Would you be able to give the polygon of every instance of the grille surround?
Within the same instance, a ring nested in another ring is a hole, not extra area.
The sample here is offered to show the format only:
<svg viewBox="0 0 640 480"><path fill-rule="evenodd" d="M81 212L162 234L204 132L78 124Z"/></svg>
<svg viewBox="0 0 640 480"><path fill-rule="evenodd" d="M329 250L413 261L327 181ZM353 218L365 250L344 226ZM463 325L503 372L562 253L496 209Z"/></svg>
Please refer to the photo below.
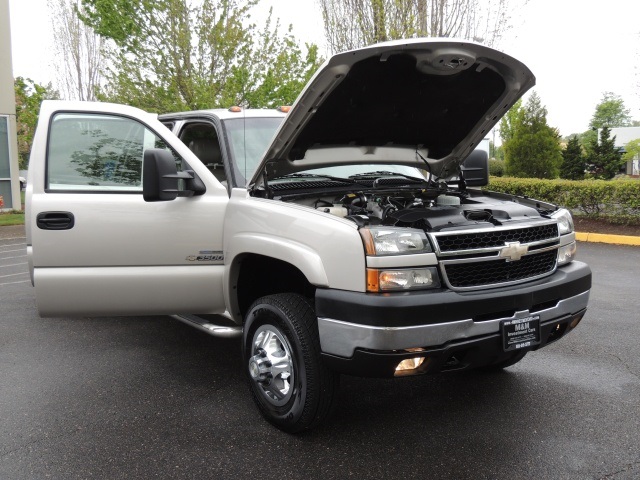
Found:
<svg viewBox="0 0 640 480"><path fill-rule="evenodd" d="M560 237L556 221L548 221L534 224L473 230L446 232L433 232L429 234L435 248L444 282L450 289L457 291L478 290L518 284L542 278L555 272L557 268L557 250L560 244ZM515 243L527 249L519 258L511 258L506 248Z"/></svg>

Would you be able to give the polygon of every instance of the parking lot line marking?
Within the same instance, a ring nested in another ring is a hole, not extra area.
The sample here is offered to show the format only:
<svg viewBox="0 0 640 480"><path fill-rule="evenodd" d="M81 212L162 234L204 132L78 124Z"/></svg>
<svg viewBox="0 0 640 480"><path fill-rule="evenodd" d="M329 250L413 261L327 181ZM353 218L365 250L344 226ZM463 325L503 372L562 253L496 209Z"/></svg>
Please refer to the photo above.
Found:
<svg viewBox="0 0 640 480"><path fill-rule="evenodd" d="M9 285L19 284L24 283L30 282L30 280L22 280L24 281L10 282L4 283L0 283L0 286Z"/></svg>
<svg viewBox="0 0 640 480"><path fill-rule="evenodd" d="M14 264L4 265L0 265L0 268L9 267L18 266L27 265L27 262L22 262L24 263Z"/></svg>
<svg viewBox="0 0 640 480"><path fill-rule="evenodd" d="M26 246L26 244L24 243L20 243L16 244L8 244L0 245L0 248L12 246Z"/></svg>
<svg viewBox="0 0 640 480"><path fill-rule="evenodd" d="M5 257L0 257L0 260L10 259L21 258L27 257L27 255L20 255L22 256Z"/></svg>
<svg viewBox="0 0 640 480"><path fill-rule="evenodd" d="M4 278L14 276L23 275L27 275L30 273L28 272L23 272L14 274L1 275L0 278Z"/></svg>
<svg viewBox="0 0 640 480"><path fill-rule="evenodd" d="M25 249L16 249L12 250L7 250L0 252L1 253L7 253L14 252L25 251Z"/></svg>

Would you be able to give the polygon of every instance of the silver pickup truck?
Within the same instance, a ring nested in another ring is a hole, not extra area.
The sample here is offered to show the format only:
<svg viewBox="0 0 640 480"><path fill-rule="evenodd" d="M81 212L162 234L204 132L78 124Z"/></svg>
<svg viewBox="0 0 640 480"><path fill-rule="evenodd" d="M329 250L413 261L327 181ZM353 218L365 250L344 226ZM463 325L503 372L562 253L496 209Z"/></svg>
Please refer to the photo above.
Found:
<svg viewBox="0 0 640 480"><path fill-rule="evenodd" d="M269 110L231 109L198 111L157 116L132 107L102 103L44 101L31 155L26 194L28 258L41 316L172 315L213 335L242 337L242 357L252 395L263 417L283 431L296 432L319 425L335 407L339 374L392 377L476 369L499 369L515 364L527 354L561 338L578 325L586 310L591 284L591 269L575 259L576 245L571 215L565 209L541 202L483 191L488 179L487 154L475 148L506 111L534 84L534 76L522 63L498 51L468 41L422 40L386 43L336 55L323 65L292 107Z"/></svg>

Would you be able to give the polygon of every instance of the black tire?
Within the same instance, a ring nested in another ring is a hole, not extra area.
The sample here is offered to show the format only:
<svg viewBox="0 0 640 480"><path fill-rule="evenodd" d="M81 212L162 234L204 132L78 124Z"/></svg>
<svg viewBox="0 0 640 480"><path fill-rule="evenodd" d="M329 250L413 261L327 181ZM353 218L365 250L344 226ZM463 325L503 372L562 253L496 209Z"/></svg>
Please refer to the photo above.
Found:
<svg viewBox="0 0 640 480"><path fill-rule="evenodd" d="M503 369L514 365L522 360L526 355L529 351L520 351L512 354L507 358L503 360L493 364L482 367L479 369L488 372L494 372L503 370Z"/></svg>
<svg viewBox="0 0 640 480"><path fill-rule="evenodd" d="M264 418L282 431L296 433L316 427L330 416L336 405L339 376L325 367L321 359L317 321L312 303L306 298L297 294L278 294L259 298L251 307L246 316L243 335L243 361L247 370L252 397Z"/></svg>

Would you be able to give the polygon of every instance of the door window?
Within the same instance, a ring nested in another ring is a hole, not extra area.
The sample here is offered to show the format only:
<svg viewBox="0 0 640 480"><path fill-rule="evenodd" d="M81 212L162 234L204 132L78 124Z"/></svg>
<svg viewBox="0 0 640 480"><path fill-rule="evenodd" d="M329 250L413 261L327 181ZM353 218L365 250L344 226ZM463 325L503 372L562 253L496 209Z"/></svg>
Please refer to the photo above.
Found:
<svg viewBox="0 0 640 480"><path fill-rule="evenodd" d="M142 162L144 151L150 148L159 148L171 151L165 142L146 126L130 118L100 114L74 113L59 113L53 117L50 132L47 160L47 183L46 187L48 191L67 191L72 190L142 192ZM177 163L178 169L182 171L180 158L172 151Z"/></svg>

